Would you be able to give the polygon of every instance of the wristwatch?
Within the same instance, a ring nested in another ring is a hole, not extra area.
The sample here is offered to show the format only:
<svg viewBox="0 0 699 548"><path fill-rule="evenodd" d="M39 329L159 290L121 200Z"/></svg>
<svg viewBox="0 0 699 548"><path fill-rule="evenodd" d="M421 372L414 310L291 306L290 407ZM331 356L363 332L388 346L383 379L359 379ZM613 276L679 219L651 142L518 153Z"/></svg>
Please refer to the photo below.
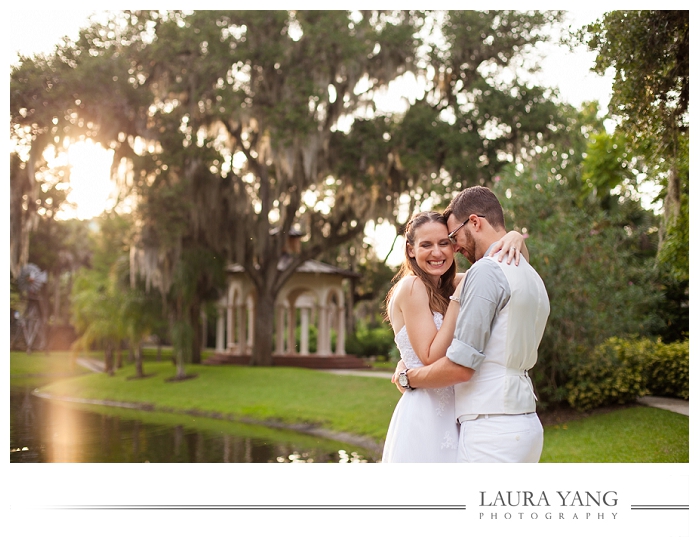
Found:
<svg viewBox="0 0 699 548"><path fill-rule="evenodd" d="M401 387L409 390L413 390L414 388L410 386L407 374L407 369L399 373L398 378L398 382Z"/></svg>

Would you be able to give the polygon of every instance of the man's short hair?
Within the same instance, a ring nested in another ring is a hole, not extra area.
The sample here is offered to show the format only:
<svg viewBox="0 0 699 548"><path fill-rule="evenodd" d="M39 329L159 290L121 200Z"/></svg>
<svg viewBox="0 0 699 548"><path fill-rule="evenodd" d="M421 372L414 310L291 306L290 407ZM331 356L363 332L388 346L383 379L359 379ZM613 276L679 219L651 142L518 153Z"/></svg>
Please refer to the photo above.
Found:
<svg viewBox="0 0 699 548"><path fill-rule="evenodd" d="M505 225L504 216L501 204L495 195L489 188L482 186L474 186L465 189L455 196L445 210L443 214L447 220L452 213L459 221L465 221L470 215L475 214L484 216L488 222L493 228L500 229L505 229Z"/></svg>

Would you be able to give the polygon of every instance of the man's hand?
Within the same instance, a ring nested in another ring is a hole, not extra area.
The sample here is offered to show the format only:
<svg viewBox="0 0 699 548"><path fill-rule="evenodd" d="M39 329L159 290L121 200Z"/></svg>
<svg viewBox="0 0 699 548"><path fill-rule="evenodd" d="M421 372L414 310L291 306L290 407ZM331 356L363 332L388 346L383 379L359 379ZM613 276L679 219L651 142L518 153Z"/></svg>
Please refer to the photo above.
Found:
<svg viewBox="0 0 699 548"><path fill-rule="evenodd" d="M398 375L403 371L407 369L402 359L398 363L395 371L392 376L391 381L397 388L402 394L407 390L399 385L398 380Z"/></svg>

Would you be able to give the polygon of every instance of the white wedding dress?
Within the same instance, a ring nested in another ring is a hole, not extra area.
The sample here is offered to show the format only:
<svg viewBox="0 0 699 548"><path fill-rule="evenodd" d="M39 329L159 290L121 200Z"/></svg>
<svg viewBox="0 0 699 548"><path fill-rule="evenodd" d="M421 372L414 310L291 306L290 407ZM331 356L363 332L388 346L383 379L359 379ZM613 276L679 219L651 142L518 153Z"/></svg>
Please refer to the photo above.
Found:
<svg viewBox="0 0 699 548"><path fill-rule="evenodd" d="M408 390L404 393L395 408L388 430L383 452L382 462L427 463L456 462L458 446L458 426L455 419L453 386L444 388ZM395 336L395 341L403 361L408 368L415 368L424 366L413 349L404 326ZM435 324L439 330L442 324L443 316L438 313L433 313Z"/></svg>

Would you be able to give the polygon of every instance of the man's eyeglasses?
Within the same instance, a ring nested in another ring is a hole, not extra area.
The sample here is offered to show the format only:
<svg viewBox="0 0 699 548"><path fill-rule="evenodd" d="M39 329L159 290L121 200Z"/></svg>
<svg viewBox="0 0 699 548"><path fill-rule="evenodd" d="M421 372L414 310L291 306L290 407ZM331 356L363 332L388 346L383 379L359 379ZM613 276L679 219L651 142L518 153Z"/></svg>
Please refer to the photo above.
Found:
<svg viewBox="0 0 699 548"><path fill-rule="evenodd" d="M457 243L456 240L455 235L461 228L467 224L470 218L470 214L468 218L458 226L455 230L448 234L448 238L451 244L455 245ZM484 215L476 214L476 216L483 218L485 218L485 216Z"/></svg>

